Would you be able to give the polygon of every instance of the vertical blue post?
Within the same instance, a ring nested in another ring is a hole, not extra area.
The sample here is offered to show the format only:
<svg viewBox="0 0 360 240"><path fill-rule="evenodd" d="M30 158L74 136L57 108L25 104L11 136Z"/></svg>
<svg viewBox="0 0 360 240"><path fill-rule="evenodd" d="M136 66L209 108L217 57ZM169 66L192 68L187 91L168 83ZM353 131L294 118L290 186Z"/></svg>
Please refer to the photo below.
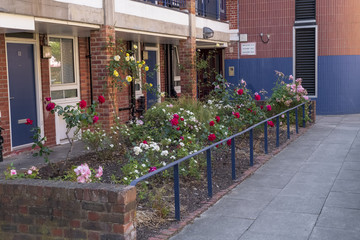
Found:
<svg viewBox="0 0 360 240"><path fill-rule="evenodd" d="M175 219L179 221L180 221L180 195L179 178L179 165L177 164L175 165L174 166L174 187L175 205Z"/></svg>
<svg viewBox="0 0 360 240"><path fill-rule="evenodd" d="M205 13L205 1L207 0L202 0L202 16L206 16Z"/></svg>
<svg viewBox="0 0 360 240"><path fill-rule="evenodd" d="M251 129L249 133L250 135L249 146L250 144L250 166L253 166L253 129Z"/></svg>
<svg viewBox="0 0 360 240"><path fill-rule="evenodd" d="M231 141L231 158L232 174L232 180L235 180L236 178L235 163L235 138L232 138Z"/></svg>
<svg viewBox="0 0 360 240"><path fill-rule="evenodd" d="M302 106L303 110L303 128L307 127L306 126L305 115L305 104Z"/></svg>
<svg viewBox="0 0 360 240"><path fill-rule="evenodd" d="M211 149L208 149L207 152L207 173L208 189L208 195L211 199L212 195L212 176L211 159Z"/></svg>
<svg viewBox="0 0 360 240"><path fill-rule="evenodd" d="M268 137L267 124L269 123L265 122L264 125L264 150L265 154L268 154Z"/></svg>
<svg viewBox="0 0 360 240"><path fill-rule="evenodd" d="M289 110L287 113L287 139L290 139L290 120L289 117L290 119L289 114Z"/></svg>
<svg viewBox="0 0 360 240"><path fill-rule="evenodd" d="M216 19L219 20L219 16L220 16L219 12L220 12L219 4L219 0L216 0Z"/></svg>
<svg viewBox="0 0 360 240"><path fill-rule="evenodd" d="M296 133L298 134L299 133L298 126L298 108L295 109L296 123Z"/></svg>
<svg viewBox="0 0 360 240"><path fill-rule="evenodd" d="M279 130L280 120L279 115L276 119L276 147L279 147Z"/></svg>
<svg viewBox="0 0 360 240"><path fill-rule="evenodd" d="M223 18L226 18L221 20L227 20L227 16L226 7L226 0L222 0L225 1L223 3L225 16L224 14L225 17Z"/></svg>

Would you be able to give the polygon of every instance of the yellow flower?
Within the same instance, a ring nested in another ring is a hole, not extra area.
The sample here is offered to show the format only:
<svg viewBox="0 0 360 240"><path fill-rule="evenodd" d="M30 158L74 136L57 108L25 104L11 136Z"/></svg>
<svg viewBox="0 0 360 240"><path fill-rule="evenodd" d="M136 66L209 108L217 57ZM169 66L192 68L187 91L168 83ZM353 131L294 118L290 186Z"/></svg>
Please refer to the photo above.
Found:
<svg viewBox="0 0 360 240"><path fill-rule="evenodd" d="M149 71L149 67L147 65L145 68L145 71Z"/></svg>
<svg viewBox="0 0 360 240"><path fill-rule="evenodd" d="M143 59L141 63L144 65L145 63L145 61Z"/></svg>
<svg viewBox="0 0 360 240"><path fill-rule="evenodd" d="M138 64L141 62L137 61L137 65Z"/></svg>
<svg viewBox="0 0 360 240"><path fill-rule="evenodd" d="M129 53L126 53L126 57L129 57L130 56Z"/></svg>
<svg viewBox="0 0 360 240"><path fill-rule="evenodd" d="M151 83L148 85L151 87L154 85Z"/></svg>
<svg viewBox="0 0 360 240"><path fill-rule="evenodd" d="M142 64L138 64L138 66L140 69L143 65Z"/></svg>
<svg viewBox="0 0 360 240"><path fill-rule="evenodd" d="M126 79L129 83L130 82L132 81L132 77L128 75L127 77L126 75Z"/></svg>
<svg viewBox="0 0 360 240"><path fill-rule="evenodd" d="M129 61L130 59L129 55L128 57L127 55L125 58L126 61Z"/></svg>
<svg viewBox="0 0 360 240"><path fill-rule="evenodd" d="M133 45L133 47L136 51L137 47L138 49L137 45Z"/></svg>
<svg viewBox="0 0 360 240"><path fill-rule="evenodd" d="M118 71L116 70L114 70L113 75L116 77L120 76L119 75Z"/></svg>

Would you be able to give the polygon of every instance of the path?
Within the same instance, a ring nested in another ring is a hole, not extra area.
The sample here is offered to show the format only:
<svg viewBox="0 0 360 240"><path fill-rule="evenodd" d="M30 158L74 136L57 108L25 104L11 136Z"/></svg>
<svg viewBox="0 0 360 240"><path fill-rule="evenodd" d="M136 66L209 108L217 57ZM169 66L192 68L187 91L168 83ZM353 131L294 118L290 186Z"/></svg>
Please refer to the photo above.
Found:
<svg viewBox="0 0 360 240"><path fill-rule="evenodd" d="M303 135L274 157L212 207L205 212L191 224L186 227L170 240L297 240L360 240L360 114L356 115L334 116L319 117L317 123Z"/></svg>

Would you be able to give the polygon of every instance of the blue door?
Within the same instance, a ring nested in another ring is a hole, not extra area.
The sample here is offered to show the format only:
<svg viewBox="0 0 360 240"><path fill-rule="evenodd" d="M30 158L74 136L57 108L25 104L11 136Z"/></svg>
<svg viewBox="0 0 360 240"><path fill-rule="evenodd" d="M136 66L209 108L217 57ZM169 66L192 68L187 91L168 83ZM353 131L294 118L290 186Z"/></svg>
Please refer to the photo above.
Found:
<svg viewBox="0 0 360 240"><path fill-rule="evenodd" d="M35 89L34 52L33 44L29 44L7 43L8 74L9 74L10 105L11 119L12 146L14 147L30 143L32 142L32 134L30 131L33 126L37 126L36 94ZM25 124L28 117L33 121L33 125L29 126Z"/></svg>
<svg viewBox="0 0 360 240"><path fill-rule="evenodd" d="M156 64L157 52L155 51L148 51L148 59L146 62L147 66L149 67L149 71L146 72L146 81L148 84L152 84L152 90L147 92L147 108L149 108L156 103L157 103L157 93L156 95L157 89L157 75Z"/></svg>

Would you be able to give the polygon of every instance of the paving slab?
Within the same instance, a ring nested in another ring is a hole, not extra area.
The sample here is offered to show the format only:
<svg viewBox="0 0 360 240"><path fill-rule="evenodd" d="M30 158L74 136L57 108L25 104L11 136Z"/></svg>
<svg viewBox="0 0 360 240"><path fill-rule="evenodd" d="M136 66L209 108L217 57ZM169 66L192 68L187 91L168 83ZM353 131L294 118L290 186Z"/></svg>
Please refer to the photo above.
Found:
<svg viewBox="0 0 360 240"><path fill-rule="evenodd" d="M297 213L320 214L322 208L326 199L325 197L309 196L287 196L281 195L276 197L275 197L266 209L266 210L273 211L282 212Z"/></svg>
<svg viewBox="0 0 360 240"><path fill-rule="evenodd" d="M359 193L355 193L335 192L331 192L328 197L325 204L326 207L334 207L343 208L356 209L360 210L360 195Z"/></svg>
<svg viewBox="0 0 360 240"><path fill-rule="evenodd" d="M360 210L332 207L324 207L322 211L316 224L317 227L321 227L341 229L345 230L354 231L360 232Z"/></svg>
<svg viewBox="0 0 360 240"><path fill-rule="evenodd" d="M332 228L316 227L315 227L311 235L309 240L359 240L359 232L355 231L345 230Z"/></svg>
<svg viewBox="0 0 360 240"><path fill-rule="evenodd" d="M360 181L347 180L343 180L337 179L334 184L331 190L331 191L336 192L343 192L356 193L360 193Z"/></svg>

